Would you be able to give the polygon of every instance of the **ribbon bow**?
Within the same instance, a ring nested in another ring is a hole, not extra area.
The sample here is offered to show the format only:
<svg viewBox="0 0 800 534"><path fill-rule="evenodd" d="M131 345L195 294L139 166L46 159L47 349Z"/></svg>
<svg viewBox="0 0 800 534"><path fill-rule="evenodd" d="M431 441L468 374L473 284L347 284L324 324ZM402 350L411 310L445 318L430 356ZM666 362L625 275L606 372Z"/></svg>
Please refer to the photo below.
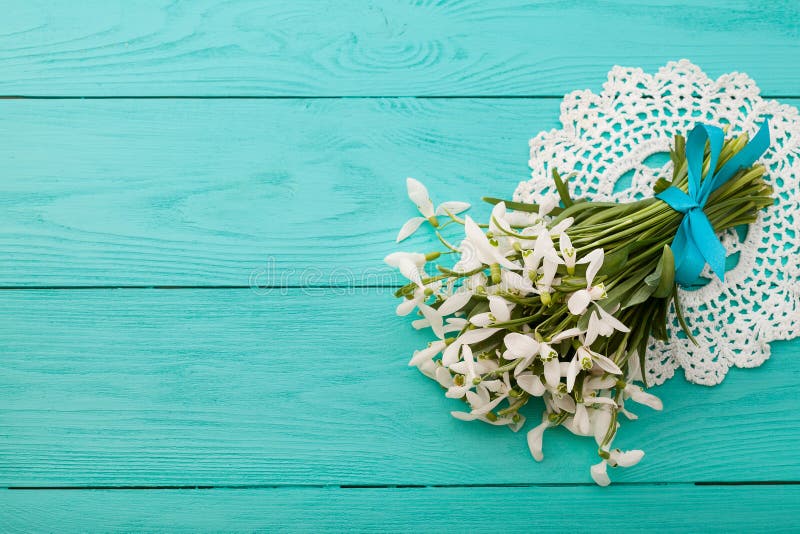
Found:
<svg viewBox="0 0 800 534"><path fill-rule="evenodd" d="M675 186L671 186L655 196L677 211L685 214L671 246L675 257L675 281L684 286L696 283L706 262L719 279L724 279L726 250L717 236L703 209L711 193L734 176L741 168L751 166L768 148L770 141L768 122L765 121L757 133L746 146L715 172L725 133L720 128L704 124L697 124L688 135L685 151L688 168L688 194ZM710 144L710 159L706 176L702 172L706 141Z"/></svg>

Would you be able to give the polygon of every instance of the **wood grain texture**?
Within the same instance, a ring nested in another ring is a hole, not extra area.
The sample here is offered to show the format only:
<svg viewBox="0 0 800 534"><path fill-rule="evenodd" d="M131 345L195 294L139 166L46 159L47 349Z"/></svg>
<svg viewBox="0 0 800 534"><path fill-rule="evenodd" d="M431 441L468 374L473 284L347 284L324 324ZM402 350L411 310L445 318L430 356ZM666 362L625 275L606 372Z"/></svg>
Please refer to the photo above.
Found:
<svg viewBox="0 0 800 534"><path fill-rule="evenodd" d="M481 195L510 196L518 182L529 177L527 139L538 131L558 126L559 102L546 100L426 100L412 99L344 100L292 100L0 101L0 161L4 165L0 191L0 286L237 285L372 285L398 283L397 275L382 264L382 257L397 249L394 238L403 221L417 213L405 194L404 176L412 175L426 182L435 200L467 200L474 203L473 215L486 216L488 209ZM442 249L427 227L402 245L407 250Z"/></svg>
<svg viewBox="0 0 800 534"><path fill-rule="evenodd" d="M654 71L668 61L688 57L714 76L736 69L750 73L767 94L795 94L800 83L800 73L789 66L799 63L798 3L791 0L755 3L743 0L596 2L501 0L488 3L476 0L430 1L239 1L221 0L129 2L118 0L67 2L13 0L4 3L4 15L0 21L0 95L144 96L149 95L337 95L408 96L431 95L558 95L580 88L598 89L611 65L620 64Z"/></svg>
<svg viewBox="0 0 800 534"><path fill-rule="evenodd" d="M0 527L5 533L53 530L55 524L59 532L159 531L180 532L212 531L339 532L531 532L538 529L557 532L576 531L609 532L687 532L745 532L749 531L796 532L800 486L716 487L685 485L659 486L573 487L476 488L342 489L327 488L140 491L0 491Z"/></svg>
<svg viewBox="0 0 800 534"><path fill-rule="evenodd" d="M445 399L437 385L405 366L411 352L427 339L393 314L392 296L377 290L345 291L337 289L258 294L250 290L141 290L0 291L0 399L0 486L185 485L432 484L591 483L588 468L596 459L594 442L557 430L546 435L544 463L536 464L529 455L523 434L451 418L448 411L462 407L458 401ZM646 449L647 456L637 468L613 470L615 481L674 482L764 480L800 480L800 461L795 451L800 425L796 385L800 379L798 344L775 343L773 358L758 370L734 371L721 386L710 388L689 384L679 377L656 390L666 403L664 414L640 407L640 420L623 425L617 446Z"/></svg>
<svg viewBox="0 0 800 534"><path fill-rule="evenodd" d="M529 177L527 139L537 131L558 125L558 101L388 99L384 100L299 100L0 101L0 160L4 167L0 188L0 286L61 285L233 285L266 284L311 285L396 283L397 275L381 263L384 256L395 249L394 237L406 219L418 213L405 194L405 177L410 174L429 183L432 195L440 201L458 198L480 203L481 194L511 195L518 181ZM405 244L412 249L434 244L431 232L423 232Z"/></svg>

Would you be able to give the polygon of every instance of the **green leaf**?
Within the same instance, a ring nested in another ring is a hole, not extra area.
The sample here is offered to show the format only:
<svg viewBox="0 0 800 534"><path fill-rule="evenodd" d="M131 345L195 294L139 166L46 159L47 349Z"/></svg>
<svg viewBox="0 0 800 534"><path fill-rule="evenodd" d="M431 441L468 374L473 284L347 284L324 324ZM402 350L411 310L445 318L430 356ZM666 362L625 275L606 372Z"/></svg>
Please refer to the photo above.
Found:
<svg viewBox="0 0 800 534"><path fill-rule="evenodd" d="M507 208L516 211L531 213L539 213L539 205L513 201L490 197L482 197L482 200L492 205L495 205L501 202L504 202ZM556 206L550 210L549 215L557 215L563 211L563 208Z"/></svg>
<svg viewBox="0 0 800 534"><path fill-rule="evenodd" d="M625 309L644 302L652 295L656 288L643 282L628 298L621 308Z"/></svg>
<svg viewBox="0 0 800 534"><path fill-rule="evenodd" d="M671 181L662 177L658 178L653 188L655 194L659 194L668 188L672 185Z"/></svg>
<svg viewBox="0 0 800 534"><path fill-rule="evenodd" d="M685 333L695 346L699 346L699 345L689 328L684 318L682 308L679 297L679 292L676 284L673 289L673 300L677 318L680 326Z"/></svg>
<svg viewBox="0 0 800 534"><path fill-rule="evenodd" d="M603 263L598 273L599 275L612 276L618 272L627 262L629 257L629 251L630 247L626 246L627 247L620 247L605 255Z"/></svg>
<svg viewBox="0 0 800 534"><path fill-rule="evenodd" d="M669 245L665 245L662 254L657 270L660 271L659 276L659 282L653 294L657 298L665 298L672 294L675 283L675 264L673 254Z"/></svg>
<svg viewBox="0 0 800 534"><path fill-rule="evenodd" d="M568 188L565 181L561 177L558 172L554 167L552 170L552 174L559 196L564 207L568 208L573 205L573 201L570 196Z"/></svg>

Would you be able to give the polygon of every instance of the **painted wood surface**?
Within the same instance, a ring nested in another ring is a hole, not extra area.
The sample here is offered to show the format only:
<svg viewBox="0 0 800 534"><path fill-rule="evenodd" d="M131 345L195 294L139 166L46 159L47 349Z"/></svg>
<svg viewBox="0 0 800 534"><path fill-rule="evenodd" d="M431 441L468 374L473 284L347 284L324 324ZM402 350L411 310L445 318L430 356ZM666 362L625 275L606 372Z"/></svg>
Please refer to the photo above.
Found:
<svg viewBox="0 0 800 534"><path fill-rule="evenodd" d="M382 258L395 249L394 238L402 223L417 212L406 196L404 179L408 174L427 182L434 199L473 201L473 214L487 214L481 195L509 197L519 181L529 178L527 140L537 132L559 126L559 101L535 99L199 100L40 100L0 101L0 156L6 178L0 182L0 251L0 286L233 286L266 285L338 286L397 284L397 274L382 265ZM422 231L402 245L407 250L441 249L431 232Z"/></svg>
<svg viewBox="0 0 800 534"><path fill-rule="evenodd" d="M543 464L532 462L521 434L453 420L447 412L458 405L404 363L426 338L394 315L388 286L398 281L379 266L399 225L414 212L404 199L404 176L423 178L438 200L509 194L527 175L527 139L540 130L558 127L559 95L577 89L599 90L612 64L633 65L651 73L666 62L688 56L713 77L737 69L754 76L764 93L796 105L800 92L799 4L792 2L646 0L642 2L317 1L265 2L255 0L26 2L4 2L0 28L0 96L35 96L0 100L0 289L0 312L0 488L0 531L363 531L592 529L603 530L796 530L800 503L799 482L800 342L775 343L772 358L760 369L734 370L721 386L709 389L676 378L655 391L666 401L663 414L640 408L640 420L624 426L618 443L647 449L639 467L611 472L618 486L595 488L587 475L595 447L560 430L547 435ZM406 248L425 249L431 238L418 236ZM610 510L631 517L622 524Z"/></svg>
<svg viewBox="0 0 800 534"><path fill-rule="evenodd" d="M481 194L511 195L518 181L529 178L527 140L538 131L558 126L558 100L420 100L416 99L344 100L200 100L44 100L0 101L0 160L6 164L2 195L0 246L8 252L0 266L0 286L139 285L276 285L368 285L398 281L394 271L382 266L382 258L395 248L394 237L405 220L417 212L405 194L405 177L410 174L429 183L433 195L471 200L481 205ZM430 246L436 239L421 231L406 247Z"/></svg>
<svg viewBox="0 0 800 534"><path fill-rule="evenodd" d="M532 461L523 434L453 419L448 412L462 405L445 397L437 385L405 365L413 350L422 346L427 336L410 328L405 318L394 317L390 291L329 289L293 290L265 295L248 290L132 290L6 291L0 293L1 354L0 475L1 486L304 485L591 483L588 466L597 461L594 441L572 436L562 429L547 433L543 464ZM641 420L623 425L617 445L646 449L647 456L638 467L611 473L617 481L662 482L800 480L800 463L795 448L800 420L796 389L800 374L797 344L776 343L774 357L758 370L734 370L722 386L707 388L676 379L657 389L666 404L664 413L635 409Z"/></svg>
<svg viewBox="0 0 800 534"><path fill-rule="evenodd" d="M632 485L606 488L586 487L417 488L357 489L322 488L141 491L0 491L0 504L6 513L0 520L0 529L7 533L51 530L56 523L60 532L117 531L197 532L202 531L349 532L529 532L545 529L549 531L635 532L760 532L796 532L799 524L794 504L800 500L800 486L740 486L716 487L685 485L648 486Z"/></svg>
<svg viewBox="0 0 800 534"><path fill-rule="evenodd" d="M668 61L688 57L715 76L734 70L749 72L769 95L795 95L800 82L797 64L800 9L796 1L707 0L696 2L657 0L598 2L495 0L414 1L370 0L225 1L221 0L128 2L124 0L92 0L65 2L15 0L4 2L0 31L0 94L66 96L239 95L376 96L461 95L559 95L577 89L597 89L614 63L653 71Z"/></svg>

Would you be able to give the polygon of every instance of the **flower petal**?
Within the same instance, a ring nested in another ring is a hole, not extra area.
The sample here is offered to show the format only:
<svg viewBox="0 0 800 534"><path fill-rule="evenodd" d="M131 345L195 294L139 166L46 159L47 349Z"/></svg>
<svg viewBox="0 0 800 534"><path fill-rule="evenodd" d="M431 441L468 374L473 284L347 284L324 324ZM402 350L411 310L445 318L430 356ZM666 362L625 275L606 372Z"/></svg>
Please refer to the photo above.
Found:
<svg viewBox="0 0 800 534"><path fill-rule="evenodd" d="M413 217L406 222L401 228L395 241L399 243L414 233L426 219L423 217Z"/></svg>
<svg viewBox="0 0 800 534"><path fill-rule="evenodd" d="M443 341L437 341L432 343L426 348L421 350L415 351L413 356L408 365L411 366L416 366L426 361L430 360L446 347L446 343Z"/></svg>
<svg viewBox="0 0 800 534"><path fill-rule="evenodd" d="M469 330L460 336L457 340L462 344L472 344L486 339L500 330L499 328L476 328L478 329Z"/></svg>
<svg viewBox="0 0 800 534"><path fill-rule="evenodd" d="M561 374L560 373L560 364L558 358L554 358L545 362L544 363L544 374L546 383L552 388L557 387L560 381Z"/></svg>
<svg viewBox="0 0 800 534"><path fill-rule="evenodd" d="M543 461L543 436L544 432L550 425L549 421L545 421L528 432L527 437L527 441L531 454L536 461Z"/></svg>
<svg viewBox="0 0 800 534"><path fill-rule="evenodd" d="M599 463L591 466L590 471L591 476L595 483L603 487L607 486L612 482L608 476L606 466L607 462L604 460Z"/></svg>
<svg viewBox="0 0 800 534"><path fill-rule="evenodd" d="M424 317L430 322L430 326L436 336L440 339L444 339L443 321L442 317L436 310L425 304L420 302L418 306Z"/></svg>
<svg viewBox="0 0 800 534"><path fill-rule="evenodd" d="M529 336L521 333L512 332L506 335L503 340L506 347L510 353L514 355L514 358L506 358L509 359L526 358L532 356L537 353L539 349L539 345L537 341Z"/></svg>
<svg viewBox="0 0 800 534"><path fill-rule="evenodd" d="M566 376L566 381L567 391L570 392L572 391L578 374L581 368L578 359L576 355L569 363L568 370Z"/></svg>
<svg viewBox="0 0 800 534"><path fill-rule="evenodd" d="M438 309L439 313L442 315L449 315L459 310L465 306L473 296L471 292L467 291L458 291L446 299Z"/></svg>
<svg viewBox="0 0 800 534"><path fill-rule="evenodd" d="M639 463L644 456L644 452L641 450L635 450L623 451L615 450L610 453L610 460L620 467L630 467Z"/></svg>
<svg viewBox="0 0 800 534"><path fill-rule="evenodd" d="M468 203L459 201L447 201L440 204L437 208L435 214L438 215L446 215L448 212L454 215L458 214L470 208L472 206Z"/></svg>
<svg viewBox="0 0 800 534"><path fill-rule="evenodd" d="M600 368L609 373L620 375L623 374L621 370L612 360L605 356L591 351L592 359Z"/></svg>
<svg viewBox="0 0 800 534"><path fill-rule="evenodd" d="M643 391L639 386L630 385L625 388L629 394L631 399L637 403L642 404L659 411L663 409L662 401L654 395Z"/></svg>
<svg viewBox="0 0 800 534"><path fill-rule="evenodd" d="M574 292L569 298L567 303L570 313L574 315L582 315L591 301L591 295L587 290L583 289Z"/></svg>
<svg viewBox="0 0 800 534"><path fill-rule="evenodd" d="M586 277L587 285L591 285L595 277L602 265L604 258L604 252L602 248L599 248L592 251L581 259L578 263L588 263L586 271Z"/></svg>
<svg viewBox="0 0 800 534"><path fill-rule="evenodd" d="M409 177L406 182L407 186L408 195L411 200L417 207L424 218L431 218L434 214L433 205L431 201L426 187L416 179Z"/></svg>
<svg viewBox="0 0 800 534"><path fill-rule="evenodd" d="M545 393L546 389L538 376L531 373L522 373L516 377L517 384L525 391L535 396L540 397Z"/></svg>

